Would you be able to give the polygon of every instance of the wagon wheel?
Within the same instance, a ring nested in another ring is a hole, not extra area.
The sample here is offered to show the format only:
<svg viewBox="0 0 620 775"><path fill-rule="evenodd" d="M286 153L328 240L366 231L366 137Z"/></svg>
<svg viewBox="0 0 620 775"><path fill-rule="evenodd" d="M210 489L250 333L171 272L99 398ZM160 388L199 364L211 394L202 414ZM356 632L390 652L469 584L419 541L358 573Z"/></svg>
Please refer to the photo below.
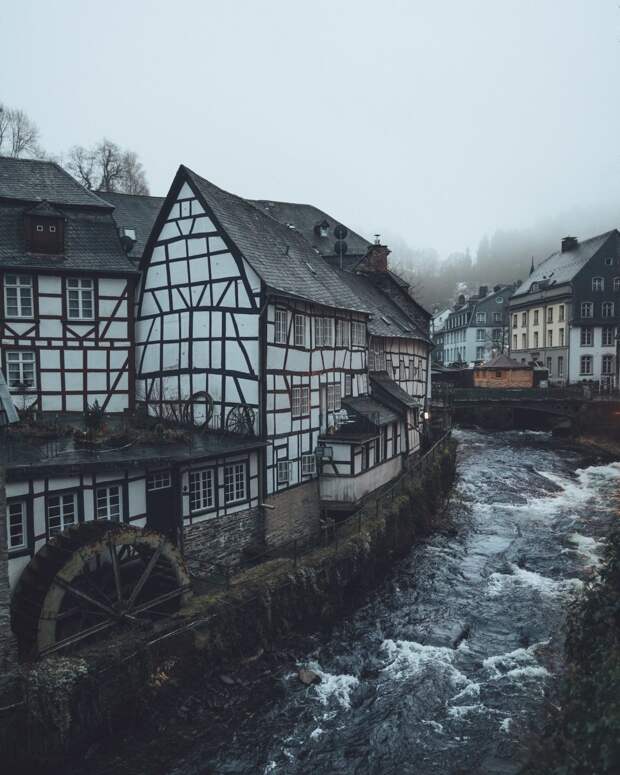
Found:
<svg viewBox="0 0 620 775"><path fill-rule="evenodd" d="M247 435L253 433L255 417L255 411L250 407L244 404L235 406L231 409L227 416L226 423L226 430L233 433Z"/></svg>
<svg viewBox="0 0 620 775"><path fill-rule="evenodd" d="M12 628L17 636L21 654L25 656L45 655L105 634L119 625L134 625L152 622L172 613L189 593L189 578L180 555L174 546L161 534L107 521L98 521L75 526L53 537L37 554L23 571L14 594L11 607Z"/></svg>
<svg viewBox="0 0 620 775"><path fill-rule="evenodd" d="M205 391L200 391L195 393L186 401L183 411L183 422L194 424L197 428L202 429L207 427L213 415L213 400L209 393Z"/></svg>

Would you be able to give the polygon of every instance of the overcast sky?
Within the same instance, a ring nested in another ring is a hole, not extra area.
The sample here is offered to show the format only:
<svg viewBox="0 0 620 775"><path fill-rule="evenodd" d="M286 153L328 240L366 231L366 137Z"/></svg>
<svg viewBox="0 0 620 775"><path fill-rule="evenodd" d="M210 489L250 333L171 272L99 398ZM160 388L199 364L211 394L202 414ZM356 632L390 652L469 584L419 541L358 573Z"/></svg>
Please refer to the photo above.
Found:
<svg viewBox="0 0 620 775"><path fill-rule="evenodd" d="M369 236L376 232L399 234L414 246L433 246L444 252L476 246L482 234L498 227L521 227L575 206L606 207L617 201L620 226L620 13L617 0L281 0L181 0L110 0L4 1L0 17L0 101L23 108L39 124L45 149L56 154L77 143L88 145L104 135L140 153L153 194L164 194L180 162L219 185L243 196L314 203Z"/></svg>

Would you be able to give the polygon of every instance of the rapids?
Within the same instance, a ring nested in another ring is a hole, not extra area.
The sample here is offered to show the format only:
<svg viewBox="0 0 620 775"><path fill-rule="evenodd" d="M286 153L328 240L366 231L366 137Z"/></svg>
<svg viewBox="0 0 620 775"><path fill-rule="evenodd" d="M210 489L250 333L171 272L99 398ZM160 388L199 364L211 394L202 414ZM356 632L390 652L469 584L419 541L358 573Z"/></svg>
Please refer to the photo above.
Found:
<svg viewBox="0 0 620 775"><path fill-rule="evenodd" d="M620 506L620 464L586 465L578 452L563 449L547 433L487 433L459 430L459 478L450 507L454 531L434 534L396 565L387 579L352 616L324 636L309 640L307 652L299 663L320 674L321 684L304 687L293 672L283 675L272 703L253 718L240 721L214 757L198 745L169 771L170 775L202 775L208 773L410 773L418 775L517 772L527 753L529 740L540 728L546 691L552 687L562 662L562 642L567 603L597 566L601 542Z"/></svg>

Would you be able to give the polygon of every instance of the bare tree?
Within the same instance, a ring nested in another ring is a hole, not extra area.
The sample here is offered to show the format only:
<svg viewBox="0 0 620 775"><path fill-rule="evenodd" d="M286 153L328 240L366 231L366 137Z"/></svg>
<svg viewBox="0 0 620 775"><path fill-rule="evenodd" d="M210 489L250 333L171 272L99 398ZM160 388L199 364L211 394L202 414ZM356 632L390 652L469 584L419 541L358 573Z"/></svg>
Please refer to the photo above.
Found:
<svg viewBox="0 0 620 775"><path fill-rule="evenodd" d="M41 158L44 154L38 143L39 139L39 129L23 110L10 108L0 103L0 154L14 158L27 157L37 157Z"/></svg>
<svg viewBox="0 0 620 775"><path fill-rule="evenodd" d="M105 138L92 147L74 146L70 151L65 165L68 171L72 174L87 188L94 191L109 192L121 192L133 194L148 194L149 191L144 170L136 152L132 151L124 151L115 143Z"/></svg>

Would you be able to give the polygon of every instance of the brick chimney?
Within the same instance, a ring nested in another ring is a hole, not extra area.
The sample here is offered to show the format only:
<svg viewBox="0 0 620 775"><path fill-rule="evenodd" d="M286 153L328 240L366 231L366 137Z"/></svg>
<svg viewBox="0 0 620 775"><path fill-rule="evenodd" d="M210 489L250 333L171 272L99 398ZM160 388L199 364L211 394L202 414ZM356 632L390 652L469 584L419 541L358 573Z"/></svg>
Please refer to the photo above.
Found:
<svg viewBox="0 0 620 775"><path fill-rule="evenodd" d="M572 236L565 236L561 241L561 251L562 253L571 251L577 248L579 243L577 238Z"/></svg>
<svg viewBox="0 0 620 775"><path fill-rule="evenodd" d="M391 252L387 246L376 243L369 247L366 256L365 263L368 271L381 272L386 272L388 269L388 256Z"/></svg>
<svg viewBox="0 0 620 775"><path fill-rule="evenodd" d="M484 285L479 287L479 298L483 298L487 296L488 294L488 286Z"/></svg>

